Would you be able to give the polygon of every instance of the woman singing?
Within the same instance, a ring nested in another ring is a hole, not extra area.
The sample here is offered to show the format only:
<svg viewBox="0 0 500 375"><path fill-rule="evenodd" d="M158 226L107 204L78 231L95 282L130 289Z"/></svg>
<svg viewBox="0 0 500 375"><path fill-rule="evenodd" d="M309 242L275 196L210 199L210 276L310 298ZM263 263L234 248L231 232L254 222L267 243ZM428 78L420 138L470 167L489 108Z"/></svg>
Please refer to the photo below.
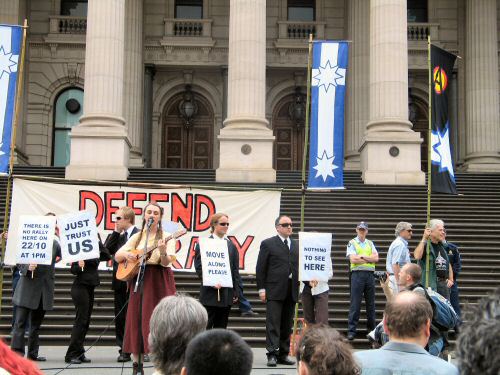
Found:
<svg viewBox="0 0 500 375"><path fill-rule="evenodd" d="M170 265L175 259L175 240L165 241L169 234L163 231L161 227L162 209L158 204L151 202L145 207L141 231L133 235L127 242L115 255L115 260L119 263L129 260L135 260L137 256L129 252L136 249L143 250L145 244L148 224L150 223L147 249L151 250L146 257L146 264L142 288L143 292L141 326L142 330L142 338L139 334L140 288L135 293L136 276L129 285L130 294L126 320L125 337L123 351L134 355L134 373L138 373L137 364L139 356L149 352L148 344L149 326L150 317L155 307L163 297L175 294L176 290L173 274Z"/></svg>

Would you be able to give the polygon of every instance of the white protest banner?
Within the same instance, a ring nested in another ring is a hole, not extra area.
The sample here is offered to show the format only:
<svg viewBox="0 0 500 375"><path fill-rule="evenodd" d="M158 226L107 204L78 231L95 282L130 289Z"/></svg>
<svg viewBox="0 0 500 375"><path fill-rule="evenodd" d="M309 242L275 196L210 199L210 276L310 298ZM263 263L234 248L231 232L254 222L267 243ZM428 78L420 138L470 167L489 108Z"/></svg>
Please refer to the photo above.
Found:
<svg viewBox="0 0 500 375"><path fill-rule="evenodd" d="M218 283L223 287L233 288L232 278L229 257L227 242L225 240L210 238L203 238L199 240L201 260L202 262L202 277L204 286L214 286Z"/></svg>
<svg viewBox="0 0 500 375"><path fill-rule="evenodd" d="M76 262L80 260L99 258L100 254L98 240L96 224L94 215L88 211L78 211L80 212L69 213L64 215L58 216L58 225L60 229L60 236L62 260L65 263Z"/></svg>
<svg viewBox="0 0 500 375"><path fill-rule="evenodd" d="M156 201L164 210L163 220L177 222L179 228L184 228L189 232L179 239L177 245L176 261L172 263L173 271L181 271L194 272L194 250L199 238L208 237L210 229L210 217L217 212L223 212L229 215L232 224L227 236L236 247L239 254L239 266L241 274L254 274L261 241L276 234L274 220L279 215L281 192L268 190L244 191L210 190L185 187L179 188L170 186L149 188L143 185L138 187L105 185L68 184L62 178L61 183L34 181L14 177L10 220L9 227L11 232L16 233L20 215L43 215L50 211L60 215L80 210L87 210L93 213L98 229L103 239L114 230L116 218L115 213L121 206L129 206L134 210L136 217L136 226L141 227L143 210L149 201ZM9 265L16 264L17 237L8 239L5 263ZM62 267L64 263L60 262L55 267Z"/></svg>
<svg viewBox="0 0 500 375"><path fill-rule="evenodd" d="M52 262L52 252L56 218L53 216L20 215L19 222L17 240L18 245L16 261L19 264L28 264L33 263L45 265L50 265Z"/></svg>
<svg viewBox="0 0 500 375"><path fill-rule="evenodd" d="M331 253L332 233L321 233L299 232L299 281L309 281L314 279L320 281L328 281L331 270L331 262L327 259L331 257Z"/></svg>

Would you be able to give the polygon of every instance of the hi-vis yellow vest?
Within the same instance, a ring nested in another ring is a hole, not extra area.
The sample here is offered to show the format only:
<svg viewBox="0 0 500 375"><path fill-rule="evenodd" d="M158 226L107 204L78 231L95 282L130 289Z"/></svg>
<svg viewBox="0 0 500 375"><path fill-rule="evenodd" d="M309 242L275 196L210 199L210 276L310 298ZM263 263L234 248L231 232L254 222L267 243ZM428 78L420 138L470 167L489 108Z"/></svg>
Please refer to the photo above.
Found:
<svg viewBox="0 0 500 375"><path fill-rule="evenodd" d="M357 241L351 240L350 242L355 248L357 255L364 256L371 256L372 254L372 243L371 241L366 239L365 241L366 243L365 248L361 247ZM356 269L357 268L363 267L363 269L369 268L375 270L375 263L371 263L355 264L351 263L350 266L351 271Z"/></svg>

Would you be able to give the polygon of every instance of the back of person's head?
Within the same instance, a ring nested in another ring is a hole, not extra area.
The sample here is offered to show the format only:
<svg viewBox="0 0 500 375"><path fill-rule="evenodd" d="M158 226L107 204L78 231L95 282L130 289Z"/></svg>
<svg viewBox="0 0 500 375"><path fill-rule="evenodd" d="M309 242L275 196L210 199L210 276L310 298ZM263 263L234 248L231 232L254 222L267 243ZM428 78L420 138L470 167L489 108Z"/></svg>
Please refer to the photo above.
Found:
<svg viewBox="0 0 500 375"><path fill-rule="evenodd" d="M191 297L182 295L164 297L153 311L150 321L149 346L151 357L156 369L160 370L164 375L175 374L179 374L182 368L186 348L190 340L197 334L205 329L208 319L206 310L198 301Z"/></svg>
<svg viewBox="0 0 500 375"><path fill-rule="evenodd" d="M404 291L399 293L390 301L386 305L384 313L385 324L389 332L390 338L417 338L421 336L424 329L429 326L432 319L433 314L431 305L425 297L417 293Z"/></svg>
<svg viewBox="0 0 500 375"><path fill-rule="evenodd" d="M360 374L360 369L353 357L350 345L344 341L344 339L337 330L326 326L312 326L307 328L300 342L297 352L298 369L300 375L319 375L326 374L345 375Z"/></svg>
<svg viewBox="0 0 500 375"><path fill-rule="evenodd" d="M456 348L460 373L464 375L480 374L487 375L495 375L500 374L500 363L498 351L500 347L500 287L497 287L494 292L481 299L476 306L472 306L464 312L464 316L466 323L462 325L460 334L457 341Z"/></svg>
<svg viewBox="0 0 500 375"><path fill-rule="evenodd" d="M249 375L252 369L253 358L253 354L251 349L248 345L239 335L232 331L223 329L213 329L199 334L190 342L186 351L186 359L184 367L182 371L182 375Z"/></svg>
<svg viewBox="0 0 500 375"><path fill-rule="evenodd" d="M0 339L0 369L5 370L7 374L18 375L43 375L41 371L30 361L22 357L18 354L14 352Z"/></svg>

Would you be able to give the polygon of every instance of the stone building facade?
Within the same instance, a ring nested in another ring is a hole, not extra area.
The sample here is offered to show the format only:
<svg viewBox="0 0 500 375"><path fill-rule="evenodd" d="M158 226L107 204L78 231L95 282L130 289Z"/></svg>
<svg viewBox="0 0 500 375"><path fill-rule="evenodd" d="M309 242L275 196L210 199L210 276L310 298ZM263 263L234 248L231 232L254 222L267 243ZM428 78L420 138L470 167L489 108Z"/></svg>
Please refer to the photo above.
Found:
<svg viewBox="0 0 500 375"><path fill-rule="evenodd" d="M346 105L345 140L345 169L361 171L365 183L386 184L423 184L427 150L428 105L427 34L439 46L460 56L449 79L453 154L458 168L467 171L500 171L499 42L500 6L496 0L191 0L4 0L0 4L0 23L21 24L26 17L29 25L22 118L16 145L17 162L21 164L66 166L66 178L105 179L127 179L128 167L215 169L218 181L273 182L277 170L298 170L302 164L308 35L313 32L316 39L350 40L350 50Z"/></svg>

